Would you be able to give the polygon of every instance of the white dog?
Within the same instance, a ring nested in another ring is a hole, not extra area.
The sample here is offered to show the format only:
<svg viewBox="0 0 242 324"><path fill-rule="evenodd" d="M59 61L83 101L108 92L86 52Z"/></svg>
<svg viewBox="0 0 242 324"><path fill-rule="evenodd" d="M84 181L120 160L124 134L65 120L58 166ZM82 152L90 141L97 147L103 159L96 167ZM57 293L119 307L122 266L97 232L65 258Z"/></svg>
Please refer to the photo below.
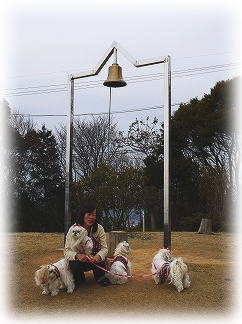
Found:
<svg viewBox="0 0 242 324"><path fill-rule="evenodd" d="M72 236L71 246L72 250L78 252L79 252L81 248L85 254L92 254L93 250L93 242L91 238L89 236L88 238L88 233L86 229L80 225L78 224L74 224L70 229Z"/></svg>
<svg viewBox="0 0 242 324"><path fill-rule="evenodd" d="M123 284L127 282L129 278L125 276L131 276L131 263L128 258L129 252L130 252L130 248L128 242L124 241L118 244L115 250L113 255L114 259L112 264L110 270L111 273L106 273L106 277L109 279L112 284ZM120 275L122 276L117 276Z"/></svg>
<svg viewBox="0 0 242 324"><path fill-rule="evenodd" d="M188 288L190 285L190 279L188 273L188 268L181 257L177 258L173 258L169 250L165 249L161 249L154 257L153 259L151 271L153 278L156 284L158 284L163 281L170 281L177 289L180 293L184 288Z"/></svg>
<svg viewBox="0 0 242 324"><path fill-rule="evenodd" d="M57 262L52 264L46 265L42 265L40 269L35 272L35 279L36 285L41 287L43 289L42 294L51 294L51 296L55 296L59 293L59 289L66 288L68 293L72 293L75 287L73 276L69 268L69 263L66 259L62 259Z"/></svg>

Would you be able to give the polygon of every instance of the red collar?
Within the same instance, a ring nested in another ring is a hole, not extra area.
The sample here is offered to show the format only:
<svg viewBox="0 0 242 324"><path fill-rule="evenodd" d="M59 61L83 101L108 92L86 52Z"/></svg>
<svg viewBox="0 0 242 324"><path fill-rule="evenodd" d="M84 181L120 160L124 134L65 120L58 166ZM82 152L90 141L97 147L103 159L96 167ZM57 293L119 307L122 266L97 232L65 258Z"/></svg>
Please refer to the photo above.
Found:
<svg viewBox="0 0 242 324"><path fill-rule="evenodd" d="M160 271L160 275L161 279L165 279L164 280L168 278L170 271L170 266L169 262L167 262L163 264Z"/></svg>
<svg viewBox="0 0 242 324"><path fill-rule="evenodd" d="M114 258L113 262L117 261L121 261L119 262L123 263L124 266L127 271L128 263L128 259L123 256L119 255Z"/></svg>

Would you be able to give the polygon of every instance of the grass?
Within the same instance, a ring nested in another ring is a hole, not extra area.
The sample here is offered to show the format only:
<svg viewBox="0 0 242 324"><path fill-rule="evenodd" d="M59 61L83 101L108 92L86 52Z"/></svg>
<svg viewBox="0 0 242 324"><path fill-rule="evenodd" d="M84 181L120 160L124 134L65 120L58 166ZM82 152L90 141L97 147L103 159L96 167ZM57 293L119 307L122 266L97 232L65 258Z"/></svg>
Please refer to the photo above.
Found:
<svg viewBox="0 0 242 324"><path fill-rule="evenodd" d="M151 277L143 278L138 277L130 279L127 284L120 286L101 287L95 283L91 272L86 273L87 282L76 289L71 295L62 290L58 296L53 297L40 294L42 290L34 284L34 274L40 265L54 262L63 257L63 251L57 249L63 248L63 234L24 233L9 234L9 245L11 269L8 285L10 289L9 298L9 312L14 316L33 315L100 314L112 314L123 313L125 308L125 314L142 314L147 315L163 313L172 314L212 314L224 315L232 311L235 302L233 294L235 283L235 276L234 269L237 263L230 255L229 251L237 249L236 236L232 234L217 233L213 235L203 235L191 232L173 232L172 237L172 252L174 256L182 256L188 267L192 283L190 288L180 293L176 291L175 287L167 284L155 285ZM132 250L130 257L134 275L150 273L151 262L154 255L162 246L164 234L155 232L141 233L129 233L129 242Z"/></svg>

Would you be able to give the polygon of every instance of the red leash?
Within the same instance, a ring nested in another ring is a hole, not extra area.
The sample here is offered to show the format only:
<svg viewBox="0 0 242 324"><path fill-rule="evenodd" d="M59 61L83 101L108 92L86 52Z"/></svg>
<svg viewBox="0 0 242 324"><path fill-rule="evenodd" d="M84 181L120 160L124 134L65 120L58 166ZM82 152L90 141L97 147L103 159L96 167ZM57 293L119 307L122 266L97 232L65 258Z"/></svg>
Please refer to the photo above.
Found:
<svg viewBox="0 0 242 324"><path fill-rule="evenodd" d="M111 274L116 275L122 277L130 278L134 276L131 275L122 275L115 273L112 272L100 266L99 266L96 264L92 262L92 264L93 264L100 269Z"/></svg>
<svg viewBox="0 0 242 324"><path fill-rule="evenodd" d="M132 275L123 275L116 273L114 273L104 268L99 266L93 262L91 261L90 261L91 263L100 269L104 271L113 275L120 276L118 277L134 278L139 277L144 278L149 277L153 275L158 274L159 272L152 274L148 274L134 275L136 276ZM170 248L163 248L165 249L169 251L170 251Z"/></svg>
<svg viewBox="0 0 242 324"><path fill-rule="evenodd" d="M116 273L114 273L100 266L99 266L96 264L90 261L91 263L100 269L113 275L120 276L118 277L134 278L139 277L143 278L148 277L154 275L152 274L148 274L134 275L136 276L132 275L123 275Z"/></svg>

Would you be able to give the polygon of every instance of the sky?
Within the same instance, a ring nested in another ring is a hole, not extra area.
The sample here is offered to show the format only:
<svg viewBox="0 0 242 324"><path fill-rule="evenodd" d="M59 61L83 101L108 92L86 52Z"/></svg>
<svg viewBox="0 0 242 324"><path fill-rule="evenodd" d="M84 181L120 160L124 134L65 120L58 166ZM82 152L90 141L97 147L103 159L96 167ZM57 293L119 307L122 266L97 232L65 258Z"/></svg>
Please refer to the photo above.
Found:
<svg viewBox="0 0 242 324"><path fill-rule="evenodd" d="M172 85L172 111L176 110L181 102L186 102L195 97L200 98L212 88L218 81L232 78L239 74L241 66L240 52L238 48L239 21L237 1L232 1L228 4L224 1L148 1L93 1L42 1L9 1L3 7L3 24L4 54L2 58L4 74L1 78L1 96L7 100L13 112L34 115L66 115L68 104L67 83L69 74L93 69L110 47L113 41L117 41L136 60L167 56L171 55ZM112 102L111 109L113 118L119 130L126 132L129 126L136 118L141 119L157 117L161 121L163 120L164 82L161 75L164 70L164 64L136 68L118 51L118 62L122 69L123 77L127 84L126 88L112 88ZM113 62L112 56L97 76L75 81L74 114L107 113L109 105L109 88L102 85L108 74L108 68ZM61 124L66 125L66 116L31 116L37 128L45 124L47 128L54 129ZM86 119L91 117L81 116Z"/></svg>

